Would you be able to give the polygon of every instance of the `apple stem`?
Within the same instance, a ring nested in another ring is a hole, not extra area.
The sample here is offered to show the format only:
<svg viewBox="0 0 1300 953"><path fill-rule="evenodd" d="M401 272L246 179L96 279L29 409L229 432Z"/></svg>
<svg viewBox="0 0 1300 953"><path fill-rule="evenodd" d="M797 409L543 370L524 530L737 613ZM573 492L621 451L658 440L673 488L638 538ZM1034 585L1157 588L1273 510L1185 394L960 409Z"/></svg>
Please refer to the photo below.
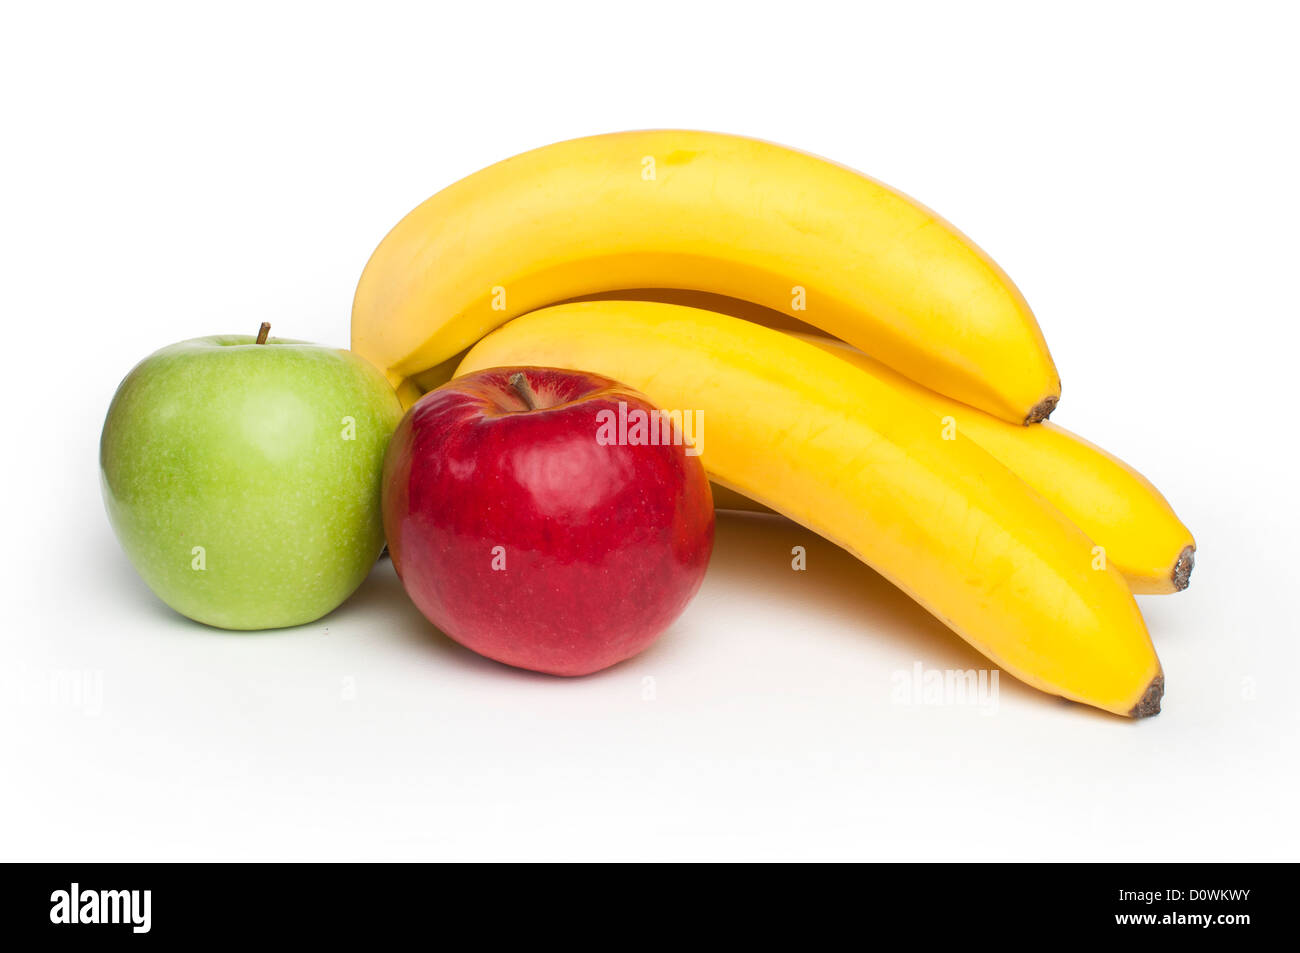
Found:
<svg viewBox="0 0 1300 953"><path fill-rule="evenodd" d="M529 410L536 410L536 404L535 396L522 372L517 371L509 377L508 382L511 387L517 394Z"/></svg>
<svg viewBox="0 0 1300 953"><path fill-rule="evenodd" d="M266 343L271 326L269 322L262 322L255 343L261 345Z"/></svg>

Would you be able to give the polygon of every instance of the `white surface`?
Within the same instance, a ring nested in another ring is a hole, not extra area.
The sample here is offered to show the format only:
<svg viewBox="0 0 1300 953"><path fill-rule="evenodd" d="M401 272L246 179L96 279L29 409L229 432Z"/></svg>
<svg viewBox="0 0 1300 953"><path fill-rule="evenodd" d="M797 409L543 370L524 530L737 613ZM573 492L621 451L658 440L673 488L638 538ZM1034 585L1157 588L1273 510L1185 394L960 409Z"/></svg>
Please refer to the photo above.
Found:
<svg viewBox="0 0 1300 953"><path fill-rule="evenodd" d="M463 5L437 13L367 3L344 9L216 5L204 14L170 7L6 6L0 26L2 307L6 329L3 573L5 615L0 633L0 857L35 859L370 858L777 858L1297 859L1296 411L1298 211L1295 19L1285 6L1087 5L1070 14L1028 6L899 8L883 14L809 2L723 14L702 3L633 5ZM479 659L428 630L384 564L347 606L315 626L254 636L207 631L175 616L147 592L115 545L99 499L95 444L115 385L136 360L174 339L274 325L277 334L347 344L351 291L370 250L397 219L430 193L498 158L571 135L649 126L719 128L797 145L875 174L941 211L1005 265L1036 308L1066 382L1058 420L1127 458L1159 484L1197 535L1201 550L1189 592L1141 600L1169 680L1163 715L1135 724L1056 701L1003 678L997 711L895 704L893 672L982 666L977 654L852 559L789 524L726 518L704 591L667 637L641 658L581 682L528 676ZM794 544L810 546L807 572L789 569Z"/></svg>

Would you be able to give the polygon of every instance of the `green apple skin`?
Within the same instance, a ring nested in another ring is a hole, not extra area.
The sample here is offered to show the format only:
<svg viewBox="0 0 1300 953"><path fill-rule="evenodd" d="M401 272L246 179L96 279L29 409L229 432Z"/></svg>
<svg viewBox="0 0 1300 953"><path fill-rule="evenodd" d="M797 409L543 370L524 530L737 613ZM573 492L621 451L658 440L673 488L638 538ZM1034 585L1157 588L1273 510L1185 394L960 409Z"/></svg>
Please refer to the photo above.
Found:
<svg viewBox="0 0 1300 953"><path fill-rule="evenodd" d="M377 369L353 353L274 337L260 345L250 336L215 336L181 342L154 353L136 366L120 384L107 414L99 446L102 487L110 522L131 563L156 595L179 613L212 626L243 631L308 624L335 609L361 584L382 550L381 475L385 448L403 413L393 389Z"/></svg>

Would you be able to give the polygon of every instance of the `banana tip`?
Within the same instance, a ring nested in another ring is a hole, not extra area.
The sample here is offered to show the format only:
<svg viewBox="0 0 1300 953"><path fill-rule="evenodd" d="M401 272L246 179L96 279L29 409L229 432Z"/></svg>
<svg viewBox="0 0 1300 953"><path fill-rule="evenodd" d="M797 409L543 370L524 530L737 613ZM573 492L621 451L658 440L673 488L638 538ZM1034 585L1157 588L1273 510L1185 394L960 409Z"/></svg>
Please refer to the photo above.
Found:
<svg viewBox="0 0 1300 953"><path fill-rule="evenodd" d="M1183 549L1171 574L1171 578L1176 591L1181 591L1189 587L1191 573L1194 566L1194 547L1188 546Z"/></svg>
<svg viewBox="0 0 1300 953"><path fill-rule="evenodd" d="M1041 422L1047 419L1056 407L1059 400L1059 396L1048 396L1032 407L1025 418L1025 424L1029 425Z"/></svg>
<svg viewBox="0 0 1300 953"><path fill-rule="evenodd" d="M1155 676L1147 688L1142 697L1129 713L1130 717L1137 718L1144 718L1160 713L1164 686L1164 677L1162 672Z"/></svg>

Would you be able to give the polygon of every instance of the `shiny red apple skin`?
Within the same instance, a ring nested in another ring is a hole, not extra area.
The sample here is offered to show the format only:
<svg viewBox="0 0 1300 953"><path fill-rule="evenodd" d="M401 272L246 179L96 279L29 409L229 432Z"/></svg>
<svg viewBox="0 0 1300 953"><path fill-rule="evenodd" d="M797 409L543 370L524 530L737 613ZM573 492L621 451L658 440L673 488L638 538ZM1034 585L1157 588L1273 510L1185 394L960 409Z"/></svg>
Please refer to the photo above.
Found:
<svg viewBox="0 0 1300 953"><path fill-rule="evenodd" d="M427 619L453 639L480 654L515 667L572 677L604 669L643 651L678 617L701 585L713 546L714 514L709 484L698 456L688 456L683 446L603 446L597 439L600 410L654 409L641 394L601 376L547 368L496 368L458 378L422 397L406 414L388 446L383 475L383 515L390 554L406 591ZM534 410L510 383L514 374L522 373Z"/></svg>

